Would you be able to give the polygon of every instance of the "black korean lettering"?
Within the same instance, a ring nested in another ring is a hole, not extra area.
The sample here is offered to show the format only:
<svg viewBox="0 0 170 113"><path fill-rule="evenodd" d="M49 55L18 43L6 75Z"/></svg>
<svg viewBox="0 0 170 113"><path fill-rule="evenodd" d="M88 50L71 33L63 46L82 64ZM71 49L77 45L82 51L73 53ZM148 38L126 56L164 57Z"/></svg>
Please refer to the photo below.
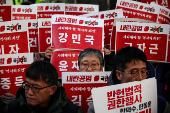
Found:
<svg viewBox="0 0 170 113"><path fill-rule="evenodd" d="M148 107L151 107L151 101L148 102Z"/></svg>
<svg viewBox="0 0 170 113"><path fill-rule="evenodd" d="M145 110L147 107L147 102L146 101L143 105Z"/></svg>
<svg viewBox="0 0 170 113"><path fill-rule="evenodd" d="M142 110L143 108L143 103L141 104L139 104L139 110Z"/></svg>

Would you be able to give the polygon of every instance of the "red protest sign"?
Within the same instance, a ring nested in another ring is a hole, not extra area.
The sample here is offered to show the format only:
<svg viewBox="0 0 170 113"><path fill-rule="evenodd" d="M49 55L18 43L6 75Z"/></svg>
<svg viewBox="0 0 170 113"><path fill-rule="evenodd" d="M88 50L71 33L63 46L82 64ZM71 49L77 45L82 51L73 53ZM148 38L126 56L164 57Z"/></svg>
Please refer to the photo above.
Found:
<svg viewBox="0 0 170 113"><path fill-rule="evenodd" d="M52 44L55 48L56 49L76 49L83 50L89 47L90 48L95 48L101 50L102 50L103 32L104 21L100 19L87 18L83 17L74 16L64 15L53 15L52 18Z"/></svg>
<svg viewBox="0 0 170 113"><path fill-rule="evenodd" d="M0 84L0 96L5 94L6 93L10 93L16 95L17 89L21 86L23 81L24 81L25 77L25 72L27 68L33 61L33 53L23 53L25 54L21 53L23 54L16 54L11 56L10 54L2 55L0 55L0 74L1 72L0 81L1 79Z"/></svg>
<svg viewBox="0 0 170 113"><path fill-rule="evenodd" d="M160 7L159 15L158 18L157 23L166 24L170 24L170 9L166 8L162 6L157 5L155 6Z"/></svg>
<svg viewBox="0 0 170 113"><path fill-rule="evenodd" d="M168 0L139 0L142 2L150 4L155 4L155 3L162 6L167 7L165 8L170 8L170 2L169 4Z"/></svg>
<svg viewBox="0 0 170 113"><path fill-rule="evenodd" d="M65 4L65 15L72 15L76 16L85 14L93 12L99 12L99 5L84 4Z"/></svg>
<svg viewBox="0 0 170 113"><path fill-rule="evenodd" d="M120 9L116 9L118 10L109 10L95 13L91 13L83 15L81 15L81 17L96 18L100 19L104 19L104 45L110 45L110 38L112 33L112 29L115 17L116 18L124 18L123 13L124 12Z"/></svg>
<svg viewBox="0 0 170 113"><path fill-rule="evenodd" d="M39 4L34 4L34 6L37 6L37 18L51 18L52 15L59 14L65 14L65 3L43 3Z"/></svg>
<svg viewBox="0 0 170 113"><path fill-rule="evenodd" d="M126 18L136 18L148 20L155 22L157 21L158 13L159 15L159 9L160 11L159 7L155 7L157 6L147 4L134 1L118 0L117 2L116 9L122 9L123 11L123 13Z"/></svg>
<svg viewBox="0 0 170 113"><path fill-rule="evenodd" d="M33 19L37 19L37 7L35 6L29 5L31 6L25 5L13 5L12 10L12 20L20 20Z"/></svg>
<svg viewBox="0 0 170 113"><path fill-rule="evenodd" d="M111 38L110 41L111 45L110 46L110 50L115 50L115 45L116 31L116 23L117 21L122 22L134 22L147 23L152 22L147 20L142 19L132 18L115 18L112 30Z"/></svg>
<svg viewBox="0 0 170 113"><path fill-rule="evenodd" d="M29 40L30 52L38 53L39 52L38 45L38 22L39 21L35 20L31 19L33 20L28 20L28 26L29 36Z"/></svg>
<svg viewBox="0 0 170 113"><path fill-rule="evenodd" d="M132 46L137 47L144 51L146 55L148 60L155 61L161 61L166 62L167 54L166 49L167 51L167 45L169 29L167 29L168 25L162 24L146 23L142 23L130 22L132 23L126 22L117 22L116 25L116 51L124 47Z"/></svg>
<svg viewBox="0 0 170 113"><path fill-rule="evenodd" d="M24 53L28 53L29 51L28 34L28 21L24 20L19 20L21 21L17 21L1 22L0 25L0 38L1 36L0 41L1 39L0 43L1 47L0 45L0 54L11 54Z"/></svg>
<svg viewBox="0 0 170 113"><path fill-rule="evenodd" d="M98 87L107 86L107 80L110 74L110 72L63 72L62 75L62 81L63 87L64 87L68 97L71 102L81 107L84 112L87 113L87 111L93 100L92 98L91 91L94 88Z"/></svg>
<svg viewBox="0 0 170 113"><path fill-rule="evenodd" d="M51 19L38 19L38 36L39 40L38 38L39 42L38 46L39 45L38 49L39 47L39 52L45 52L48 47L51 46Z"/></svg>
<svg viewBox="0 0 170 113"><path fill-rule="evenodd" d="M11 21L12 17L12 0L0 0L0 22L9 21Z"/></svg>
<svg viewBox="0 0 170 113"><path fill-rule="evenodd" d="M57 70L58 72L58 78L61 78L62 77L61 73L63 72L74 71L79 71L78 65L77 61L78 63L78 57L81 51L55 51L52 53L51 62Z"/></svg>

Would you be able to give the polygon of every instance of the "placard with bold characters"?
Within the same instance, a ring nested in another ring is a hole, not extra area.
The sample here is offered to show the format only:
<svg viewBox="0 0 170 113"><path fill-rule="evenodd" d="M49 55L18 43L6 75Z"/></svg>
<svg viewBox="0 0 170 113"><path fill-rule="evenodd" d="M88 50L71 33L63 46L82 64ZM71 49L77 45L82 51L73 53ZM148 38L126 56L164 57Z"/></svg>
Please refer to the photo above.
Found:
<svg viewBox="0 0 170 113"><path fill-rule="evenodd" d="M12 0L0 0L0 22L9 21L13 20L12 19Z"/></svg>
<svg viewBox="0 0 170 113"><path fill-rule="evenodd" d="M122 9L118 9L114 10L110 10L104 11L94 13L84 14L86 15L81 15L81 17L94 18L100 19L104 19L104 45L110 45L110 38L112 33L112 29L115 17L116 18L124 18Z"/></svg>
<svg viewBox="0 0 170 113"><path fill-rule="evenodd" d="M111 43L110 46L110 50L114 51L115 49L115 45L116 31L116 24L117 20L119 22L134 22L147 23L154 23L151 21L142 19L132 18L115 18L114 20L114 24L113 24L111 37L110 42Z"/></svg>
<svg viewBox="0 0 170 113"><path fill-rule="evenodd" d="M28 53L29 51L29 43L28 39L29 41L28 32L28 21L26 20L16 20L16 21L0 22L0 55L3 54L11 54L24 53Z"/></svg>
<svg viewBox="0 0 170 113"><path fill-rule="evenodd" d="M32 5L13 5L12 8L12 20L22 20L33 19L37 19L37 7Z"/></svg>
<svg viewBox="0 0 170 113"><path fill-rule="evenodd" d="M25 72L28 67L33 61L33 53L22 53L18 54L10 55L11 54L0 55L0 76L1 74L0 79L0 96L5 94L6 93L10 93L16 95L17 89L21 86L23 81L24 81L25 77Z"/></svg>
<svg viewBox="0 0 170 113"><path fill-rule="evenodd" d="M39 47L39 52L45 52L48 47L51 46L51 19L49 18L46 18L42 19L38 19L38 43L39 41L38 46L39 46L38 49Z"/></svg>
<svg viewBox="0 0 170 113"><path fill-rule="evenodd" d="M29 36L29 40L30 52L38 53L39 52L38 45L38 20L36 19L30 19L32 20L28 20L28 26Z"/></svg>
<svg viewBox="0 0 170 113"><path fill-rule="evenodd" d="M39 4L33 4L33 6L37 6L37 16L38 20L40 18L50 18L53 16L51 15L60 14L65 14L65 3L41 3Z"/></svg>
<svg viewBox="0 0 170 113"><path fill-rule="evenodd" d="M85 14L95 12L99 12L99 5L85 4L65 4L65 15L72 15L76 16Z"/></svg>
<svg viewBox="0 0 170 113"><path fill-rule="evenodd" d="M64 72L68 72L69 70L69 72L73 71L75 72L79 72L78 61L78 57L81 51L69 50L71 51L65 50L61 50L57 51L53 51L51 58L51 62L56 69L57 69L58 73L58 78L62 78L62 74L60 73Z"/></svg>
<svg viewBox="0 0 170 113"><path fill-rule="evenodd" d="M116 9L122 9L123 11L124 16L127 18L136 18L148 20L155 22L157 21L158 16L160 8L155 6L156 5L152 5L148 4L135 1L129 0L117 0Z"/></svg>
<svg viewBox="0 0 170 113"><path fill-rule="evenodd" d="M157 113L157 93L156 80L155 78L152 78L148 79L144 79L146 80L132 82L115 85L102 87L92 89L92 95L94 106L95 112L98 113L141 113Z"/></svg>
<svg viewBox="0 0 170 113"><path fill-rule="evenodd" d="M122 48L125 47L132 46L137 47L144 51L148 60L153 61L157 61L166 62L167 60L167 53L168 47L167 49L168 40L169 28L167 24L146 23L131 22L117 22L116 25L116 52Z"/></svg>
<svg viewBox="0 0 170 113"><path fill-rule="evenodd" d="M107 81L109 76L111 72L63 72L62 75L62 81L63 87L64 87L66 92L69 99L72 103L77 105L81 107L84 112L85 113L87 113L87 111L89 107L92 103L93 99L92 101L91 89L98 87L107 86Z"/></svg>
<svg viewBox="0 0 170 113"><path fill-rule="evenodd" d="M53 15L52 18L52 36L52 44L54 47L54 49L72 49L83 50L87 48L93 48L98 49L102 51L103 43L104 24L104 20L100 19L88 18L76 16L64 15Z"/></svg>

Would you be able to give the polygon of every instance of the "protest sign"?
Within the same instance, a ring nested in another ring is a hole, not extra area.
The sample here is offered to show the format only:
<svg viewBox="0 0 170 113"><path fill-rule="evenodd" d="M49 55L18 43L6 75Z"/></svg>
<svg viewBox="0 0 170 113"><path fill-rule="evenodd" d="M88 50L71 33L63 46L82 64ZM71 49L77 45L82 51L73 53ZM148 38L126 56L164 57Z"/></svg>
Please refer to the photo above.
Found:
<svg viewBox="0 0 170 113"><path fill-rule="evenodd" d="M52 44L54 47L54 49L72 49L83 50L89 47L89 48L93 48L97 49L102 50L103 44L103 36L104 28L103 30L104 24L104 20L100 19L88 18L76 16L64 15L53 15L52 18L52 40Z"/></svg>
<svg viewBox="0 0 170 113"><path fill-rule="evenodd" d="M115 17L116 18L124 18L122 9L117 9L115 10L109 10L100 12L90 13L89 14L81 15L81 17L95 18L100 19L104 19L104 45L110 45L110 38L112 33L112 29Z"/></svg>
<svg viewBox="0 0 170 113"><path fill-rule="evenodd" d="M98 87L107 86L107 81L109 76L111 72L63 72L62 75L62 81L63 87L64 87L68 97L70 101L77 105L81 107L84 112L85 113L87 113L87 111L93 100L92 99L91 93L91 89L94 88Z"/></svg>
<svg viewBox="0 0 170 113"><path fill-rule="evenodd" d="M28 5L13 5L12 8L12 20L22 20L33 19L37 19L37 7L36 6Z"/></svg>
<svg viewBox="0 0 170 113"><path fill-rule="evenodd" d="M30 52L38 53L39 52L38 45L38 20L36 19L31 19L33 20L28 20L28 25L29 39Z"/></svg>
<svg viewBox="0 0 170 113"><path fill-rule="evenodd" d="M70 51L66 50L65 51L61 50L59 51L53 51L51 58L51 62L57 70L58 72L58 78L62 78L61 72L62 74L62 72L66 72L70 71L68 72L74 71L74 72L78 71L77 72L79 71L78 62L78 57L81 51L72 51L74 50Z"/></svg>
<svg viewBox="0 0 170 113"><path fill-rule="evenodd" d="M121 48L130 46L137 47L142 50L143 50L146 55L147 59L151 61L157 61L166 62L167 58L167 54L168 34L169 32L168 25L164 24L148 23L129 22L117 22L116 25L116 52L121 49Z"/></svg>
<svg viewBox="0 0 170 113"><path fill-rule="evenodd" d="M13 20L12 19L12 0L0 0L0 22L9 21Z"/></svg>
<svg viewBox="0 0 170 113"><path fill-rule="evenodd" d="M117 85L107 86L103 87L95 88L92 89L92 95L95 111L97 113L140 113L157 113L157 96L156 79L154 78L149 78L151 79L146 79L141 81L137 81L133 82L125 83ZM148 87L149 85L149 89Z"/></svg>
<svg viewBox="0 0 170 113"><path fill-rule="evenodd" d="M76 16L85 14L93 12L99 12L99 5L85 4L65 4L65 15L72 15Z"/></svg>
<svg viewBox="0 0 170 113"><path fill-rule="evenodd" d="M157 21L158 16L160 8L155 6L156 5L151 5L135 1L127 0L117 0L116 9L122 9L123 11L124 16L127 18L136 18L143 19L155 22Z"/></svg>
<svg viewBox="0 0 170 113"><path fill-rule="evenodd" d="M0 54L12 54L23 53L27 53L29 52L28 31L28 21L26 20L19 20L21 21L16 20L16 21L0 22Z"/></svg>
<svg viewBox="0 0 170 113"><path fill-rule="evenodd" d="M142 19L132 18L115 18L114 20L114 24L113 24L111 37L110 42L111 43L110 46L110 50L114 51L115 49L115 44L116 30L116 22L134 22L147 23L154 23L151 21Z"/></svg>
<svg viewBox="0 0 170 113"><path fill-rule="evenodd" d="M48 47L51 46L51 19L49 18L46 18L42 19L38 19L38 38L39 42L38 44L39 48L38 46L39 49L39 52L45 52Z"/></svg>
<svg viewBox="0 0 170 113"><path fill-rule="evenodd" d="M24 81L25 77L25 72L27 68L33 61L33 53L22 53L18 54L10 55L11 54L0 55L0 76L1 74L0 79L0 96L5 94L6 93L10 93L16 95L17 89L21 86L23 81Z"/></svg>
<svg viewBox="0 0 170 113"><path fill-rule="evenodd" d="M38 20L40 18L51 18L52 15L59 14L65 14L65 3L42 3L38 4L33 4L33 6L37 6L37 16Z"/></svg>

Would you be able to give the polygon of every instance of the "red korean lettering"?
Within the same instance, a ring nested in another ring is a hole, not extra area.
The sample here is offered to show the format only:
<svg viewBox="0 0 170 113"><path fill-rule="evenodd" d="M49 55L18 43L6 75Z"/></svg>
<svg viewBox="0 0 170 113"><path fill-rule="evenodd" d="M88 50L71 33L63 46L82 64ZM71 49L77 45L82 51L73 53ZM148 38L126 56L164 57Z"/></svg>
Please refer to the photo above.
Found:
<svg viewBox="0 0 170 113"><path fill-rule="evenodd" d="M0 65L4 64L5 58L0 58Z"/></svg>
<svg viewBox="0 0 170 113"><path fill-rule="evenodd" d="M108 98L107 104L108 108L108 110L111 110L116 108L116 105L115 98Z"/></svg>

